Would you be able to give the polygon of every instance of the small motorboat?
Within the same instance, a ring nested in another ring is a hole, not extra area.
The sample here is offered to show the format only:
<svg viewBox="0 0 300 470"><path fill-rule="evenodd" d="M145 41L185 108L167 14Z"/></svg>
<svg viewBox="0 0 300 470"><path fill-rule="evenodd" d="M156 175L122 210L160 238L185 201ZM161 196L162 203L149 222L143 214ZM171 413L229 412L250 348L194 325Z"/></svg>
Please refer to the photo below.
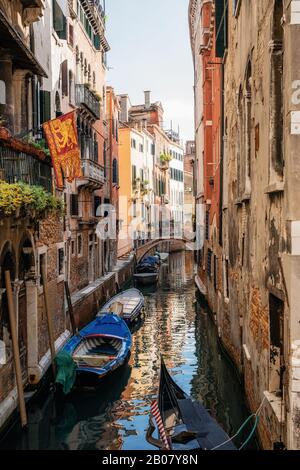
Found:
<svg viewBox="0 0 300 470"><path fill-rule="evenodd" d="M132 343L132 339L130 331L124 320L117 315L113 314L109 314L98 317L69 340L63 348L62 353L63 357L69 356L76 367L76 375L85 376L93 376L98 378L102 378L124 364L130 353ZM62 378L66 375L64 370L57 370L57 381L64 387ZM66 366L62 363L62 368Z"/></svg>
<svg viewBox="0 0 300 470"><path fill-rule="evenodd" d="M162 449L183 450L191 450L195 449L208 450L212 450L215 448L222 450L236 450L236 448L225 432L208 412L200 401L195 401L184 392L174 381L170 375L162 358L161 365L160 380L158 401L153 403L151 409L158 426L160 439L154 438L152 435L155 428L151 417L146 437L148 442L157 447Z"/></svg>
<svg viewBox="0 0 300 470"><path fill-rule="evenodd" d="M133 288L122 292L116 295L109 300L101 309L98 313L97 317L105 314L111 312L119 315L127 324L131 324L137 320L144 306L144 295L137 289Z"/></svg>

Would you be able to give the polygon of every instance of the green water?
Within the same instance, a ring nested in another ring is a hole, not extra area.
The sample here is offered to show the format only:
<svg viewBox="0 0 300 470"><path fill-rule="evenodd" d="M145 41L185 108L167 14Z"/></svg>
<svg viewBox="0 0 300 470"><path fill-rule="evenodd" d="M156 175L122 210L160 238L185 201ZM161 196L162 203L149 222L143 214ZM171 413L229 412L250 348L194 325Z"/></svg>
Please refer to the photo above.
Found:
<svg viewBox="0 0 300 470"><path fill-rule="evenodd" d="M0 448L15 449L102 449L113 450L117 449L132 450L153 448L145 439L151 401L156 398L158 384L160 357L162 353L168 367L178 384L195 398L201 399L212 414L229 434L233 435L248 415L244 402L243 390L235 370L222 352L218 343L216 330L206 307L197 297L194 281L194 266L192 253L181 252L170 256L168 263L162 267L158 288L147 288L143 290L145 297L145 319L139 329L134 333L132 353L129 363L104 380L98 388L81 391L75 391L64 401L55 400L48 388L30 405L28 430L21 432L18 422L13 426L0 443ZM246 436L244 435L235 442L238 446Z"/></svg>

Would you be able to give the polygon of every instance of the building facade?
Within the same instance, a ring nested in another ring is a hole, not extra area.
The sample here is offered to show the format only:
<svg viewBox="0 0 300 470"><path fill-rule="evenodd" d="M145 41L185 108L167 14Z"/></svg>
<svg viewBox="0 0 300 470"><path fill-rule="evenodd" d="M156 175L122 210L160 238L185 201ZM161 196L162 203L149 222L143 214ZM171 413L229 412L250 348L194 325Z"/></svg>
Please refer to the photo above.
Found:
<svg viewBox="0 0 300 470"><path fill-rule="evenodd" d="M38 383L50 363L49 344L44 298L46 282L51 301L49 305L50 313L55 318L54 331L55 348L58 350L70 334L64 307L63 247L64 243L62 212L54 209L62 208L62 197L57 191L53 191L52 166L47 150L39 135L32 135L31 129L35 128L40 112L36 89L46 79L49 72L35 53L35 44L33 30L33 24L41 19L44 12L44 2L8 2L3 1L0 5L1 50L0 55L0 112L1 116L0 133L0 284L0 428L5 422L17 405L17 396L10 325L8 313L7 286L4 273L10 273L17 324L18 344L23 384ZM43 264L46 268L46 279L42 279L41 273ZM39 137L39 144L33 139Z"/></svg>
<svg viewBox="0 0 300 470"><path fill-rule="evenodd" d="M196 195L195 182L196 182L194 170L195 168L195 158L196 156L195 141L187 141L185 150L184 159L184 223L185 233L188 238L192 233L195 234L196 225L195 212L195 199Z"/></svg>
<svg viewBox="0 0 300 470"><path fill-rule="evenodd" d="M207 297L214 312L220 336L227 349L243 374L246 394L251 411L256 411L261 405L258 432L263 448L268 449L278 448L299 449L299 342L300 336L298 314L299 253L298 248L299 205L298 200L299 182L296 159L299 135L299 52L296 46L299 33L299 1L267 0L253 3L242 1L190 2L190 21L192 38L201 32L201 22L197 23L195 12L200 12L209 7L213 10L215 53L213 60L222 74L220 82L213 81L212 95L224 95L223 107L212 114L212 127L220 134L220 182L222 217L218 228L219 240L217 275L218 284L214 287L218 292L217 303L211 295L211 277L208 272L201 278L209 291ZM195 68L203 67L196 57L200 51L194 48ZM196 144L197 158L201 158Z"/></svg>

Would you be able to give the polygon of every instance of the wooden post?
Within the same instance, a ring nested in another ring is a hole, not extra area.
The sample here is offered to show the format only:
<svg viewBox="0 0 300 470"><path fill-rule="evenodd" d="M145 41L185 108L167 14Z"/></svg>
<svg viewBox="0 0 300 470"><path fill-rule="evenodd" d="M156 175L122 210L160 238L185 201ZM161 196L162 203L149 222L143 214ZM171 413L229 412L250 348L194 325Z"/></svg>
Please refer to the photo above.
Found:
<svg viewBox="0 0 300 470"><path fill-rule="evenodd" d="M74 336L77 332L77 329L75 320L73 308L71 300L70 292L68 282L66 281L64 282L65 286L65 290L67 299L69 316L70 316L70 320L73 334Z"/></svg>
<svg viewBox="0 0 300 470"><path fill-rule="evenodd" d="M41 268L41 272L43 285L44 295L45 306L47 319L48 329L49 340L51 355L52 368L53 372L54 380L56 376L55 357L55 347L52 318L50 310L48 293L47 276L46 271L45 264L43 261Z"/></svg>
<svg viewBox="0 0 300 470"><path fill-rule="evenodd" d="M15 309L13 295L11 284L11 280L10 271L5 271L5 280L8 305L9 316L11 333L12 340L14 361L18 394L21 420L22 427L25 427L27 424L27 416L25 402L23 386L21 367L19 346L18 342L16 322L15 313Z"/></svg>

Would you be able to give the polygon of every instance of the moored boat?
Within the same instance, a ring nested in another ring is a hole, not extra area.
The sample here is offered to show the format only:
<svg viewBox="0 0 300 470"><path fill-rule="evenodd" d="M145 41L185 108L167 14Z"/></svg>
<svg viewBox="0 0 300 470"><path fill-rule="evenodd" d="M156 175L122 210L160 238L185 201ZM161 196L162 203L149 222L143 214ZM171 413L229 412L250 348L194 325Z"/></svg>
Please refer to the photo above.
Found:
<svg viewBox="0 0 300 470"><path fill-rule="evenodd" d="M111 312L117 314L129 325L136 321L141 313L144 306L144 295L137 289L134 288L121 292L110 299L100 310L97 315L97 317L106 314L107 312Z"/></svg>
<svg viewBox="0 0 300 470"><path fill-rule="evenodd" d="M132 344L132 340L130 331L124 320L117 315L111 313L97 318L69 340L62 350L62 354L65 356L69 355L76 367L76 375L102 378L124 364L130 352ZM58 370L56 382L60 383L63 387L64 370Z"/></svg>
<svg viewBox="0 0 300 470"><path fill-rule="evenodd" d="M200 449L205 450L236 450L236 448L225 432L215 420L211 416L200 401L195 401L184 392L175 382L170 375L162 358L161 365L160 380L158 401L153 403L151 408L159 430L160 439L156 439L152 435L155 428L151 417L149 428L147 434L147 439L149 443L163 449L184 450Z"/></svg>
<svg viewBox="0 0 300 470"><path fill-rule="evenodd" d="M148 285L153 284L157 282L159 277L159 272L158 271L156 272L135 273L134 275L134 278L136 281L142 285Z"/></svg>

